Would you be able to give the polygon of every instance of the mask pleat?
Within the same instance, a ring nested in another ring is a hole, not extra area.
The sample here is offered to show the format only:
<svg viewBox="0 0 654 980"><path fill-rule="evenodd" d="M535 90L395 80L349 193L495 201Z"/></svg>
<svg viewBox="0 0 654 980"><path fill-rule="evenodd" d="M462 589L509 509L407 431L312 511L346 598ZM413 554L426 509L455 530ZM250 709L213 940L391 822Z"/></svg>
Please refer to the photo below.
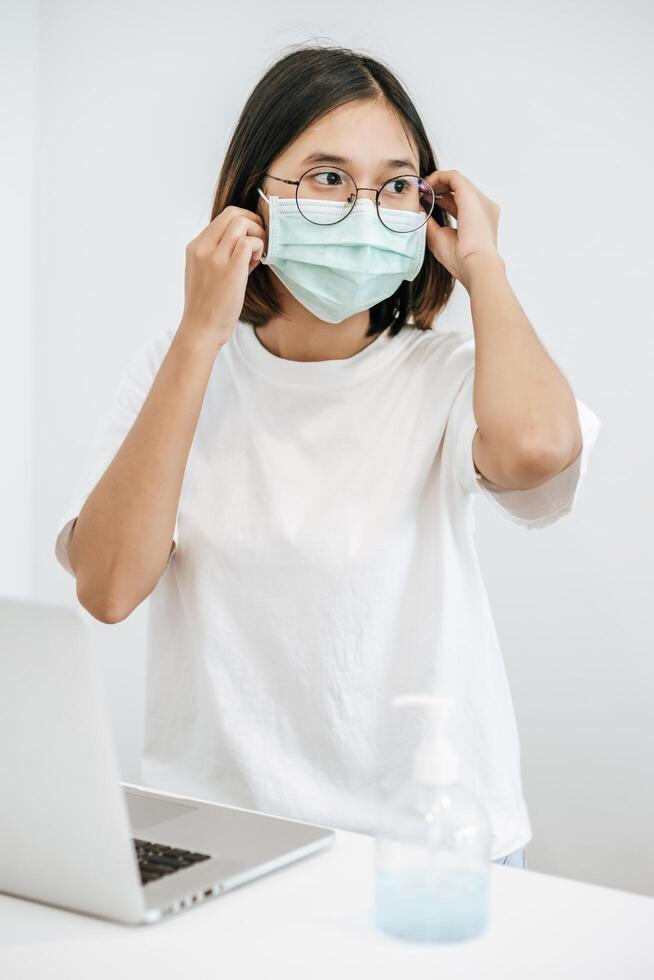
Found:
<svg viewBox="0 0 654 980"><path fill-rule="evenodd" d="M409 233L394 232L379 221L374 202L364 199L340 222L329 224L318 224L307 220L298 210L295 199L271 196L269 206L268 252L262 261L273 269L294 296L317 316L330 322L339 322L354 313L370 307L391 295L405 279L414 279L423 264L426 238L426 226ZM339 212L330 202L307 202L303 199L301 203L315 219ZM400 213L398 220L412 221L410 214L404 219Z"/></svg>

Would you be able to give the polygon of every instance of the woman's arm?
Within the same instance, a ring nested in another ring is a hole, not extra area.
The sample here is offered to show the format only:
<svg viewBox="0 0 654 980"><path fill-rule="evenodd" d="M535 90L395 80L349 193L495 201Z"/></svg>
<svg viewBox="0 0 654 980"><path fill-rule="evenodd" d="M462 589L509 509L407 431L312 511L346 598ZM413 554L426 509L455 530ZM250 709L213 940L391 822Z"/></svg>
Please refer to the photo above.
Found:
<svg viewBox="0 0 654 980"><path fill-rule="evenodd" d="M474 412L479 427L473 441L473 457L478 472L500 487L519 489L535 487L550 479L573 462L582 450L582 439L574 395L568 381L546 351L519 303L507 279L504 264L500 257L485 256L470 260L468 288L475 338Z"/></svg>
<svg viewBox="0 0 654 980"><path fill-rule="evenodd" d="M123 620L153 591L168 561L187 461L214 361L222 346L230 339L242 309L248 276L259 262L266 238L261 216L242 208L228 205L186 247L185 300L183 317L138 415L116 455L82 506L69 542L69 561L76 578L78 600L94 617L108 624Z"/></svg>
<svg viewBox="0 0 654 980"><path fill-rule="evenodd" d="M457 221L457 227L439 226L432 215L427 224L427 244L437 260L466 287L470 298L475 341L474 414L478 427L471 444L476 471L498 488L525 489L539 486L569 466L582 451L582 437L575 398L568 381L548 354L524 312L507 279L505 265L496 247L500 207L457 170L436 171L427 177L443 209Z"/></svg>
<svg viewBox="0 0 654 980"><path fill-rule="evenodd" d="M187 329L182 321L165 356L140 412L117 453L81 509L69 539L69 559L76 577L78 599L91 615L106 623L115 623L124 619L152 592L164 570L172 549L172 537L186 465L212 366L222 344L210 336Z"/></svg>

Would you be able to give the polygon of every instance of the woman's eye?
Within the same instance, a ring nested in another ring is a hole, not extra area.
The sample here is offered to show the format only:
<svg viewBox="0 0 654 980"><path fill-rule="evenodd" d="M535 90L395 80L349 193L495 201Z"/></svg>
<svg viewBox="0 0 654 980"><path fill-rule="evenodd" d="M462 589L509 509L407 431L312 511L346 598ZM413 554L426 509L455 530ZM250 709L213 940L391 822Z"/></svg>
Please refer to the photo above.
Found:
<svg viewBox="0 0 654 980"><path fill-rule="evenodd" d="M384 190L389 191L393 194L398 196L404 194L407 190L409 186L408 182L402 179L398 179L390 182L385 186Z"/></svg>
<svg viewBox="0 0 654 980"><path fill-rule="evenodd" d="M324 172L322 173L314 174L313 177L318 183L329 186L338 186L341 182L341 175L335 172Z"/></svg>

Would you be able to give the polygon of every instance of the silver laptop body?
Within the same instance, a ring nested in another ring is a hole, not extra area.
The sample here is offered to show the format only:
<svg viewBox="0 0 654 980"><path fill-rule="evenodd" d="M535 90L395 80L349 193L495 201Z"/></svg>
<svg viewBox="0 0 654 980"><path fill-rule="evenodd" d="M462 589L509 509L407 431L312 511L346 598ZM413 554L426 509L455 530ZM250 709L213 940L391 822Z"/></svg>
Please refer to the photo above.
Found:
<svg viewBox="0 0 654 980"><path fill-rule="evenodd" d="M89 625L71 608L19 599L0 598L0 892L127 924L154 923L335 843L334 829L208 801L164 793L120 781L99 662Z"/></svg>

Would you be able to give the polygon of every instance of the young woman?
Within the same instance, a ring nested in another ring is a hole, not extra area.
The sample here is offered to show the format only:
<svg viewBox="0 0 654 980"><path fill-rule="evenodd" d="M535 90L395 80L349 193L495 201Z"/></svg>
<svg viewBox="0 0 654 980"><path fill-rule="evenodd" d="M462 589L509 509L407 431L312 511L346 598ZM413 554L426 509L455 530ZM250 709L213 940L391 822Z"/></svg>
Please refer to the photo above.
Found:
<svg viewBox="0 0 654 980"><path fill-rule="evenodd" d="M447 732L461 756L467 782L481 796L491 820L493 860L521 864L532 832L522 791L517 730L507 677L475 549L473 502L481 492L505 518L525 528L544 528L572 510L600 424L547 355L512 291L497 246L498 206L456 170L440 171L416 108L393 72L371 57L335 46L296 49L276 62L255 86L236 125L218 181L211 221L186 248L185 306L180 324L149 341L129 362L111 407L97 428L82 477L60 525L55 555L76 580L78 601L105 624L123 620L150 595L143 782L172 791L345 829L374 833L381 786L408 762L421 721L390 706L395 693L430 690L456 699ZM474 335L434 328L457 279L469 293Z"/></svg>

